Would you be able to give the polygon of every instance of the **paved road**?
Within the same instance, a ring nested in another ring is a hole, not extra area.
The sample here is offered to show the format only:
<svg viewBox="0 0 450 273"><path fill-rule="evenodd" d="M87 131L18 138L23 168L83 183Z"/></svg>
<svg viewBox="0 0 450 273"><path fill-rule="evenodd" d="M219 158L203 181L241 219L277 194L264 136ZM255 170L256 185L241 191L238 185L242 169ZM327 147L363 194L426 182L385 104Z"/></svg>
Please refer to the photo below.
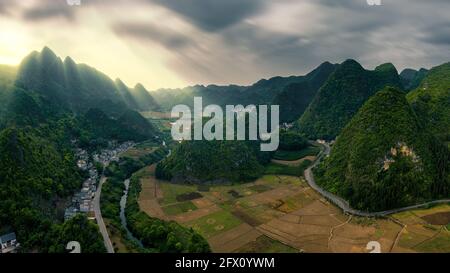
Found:
<svg viewBox="0 0 450 273"><path fill-rule="evenodd" d="M347 201L338 196L331 193L318 186L315 181L312 170L316 166L317 166L324 157L329 155L331 150L329 144L323 144L323 149L320 154L318 158L311 167L305 170L304 174L305 178L310 186L312 188L323 196L331 202L343 210L347 214L365 217L371 217L384 216L422 207L435 204L449 203L450 199L438 200L416 205L390 210L378 212L367 212L354 209L349 205Z"/></svg>
<svg viewBox="0 0 450 273"><path fill-rule="evenodd" d="M106 180L106 177L102 176L99 183L94 199L94 203L93 208L94 206L95 217L104 241L104 243L108 253L114 253L114 249L102 217L100 206L100 199L102 187Z"/></svg>

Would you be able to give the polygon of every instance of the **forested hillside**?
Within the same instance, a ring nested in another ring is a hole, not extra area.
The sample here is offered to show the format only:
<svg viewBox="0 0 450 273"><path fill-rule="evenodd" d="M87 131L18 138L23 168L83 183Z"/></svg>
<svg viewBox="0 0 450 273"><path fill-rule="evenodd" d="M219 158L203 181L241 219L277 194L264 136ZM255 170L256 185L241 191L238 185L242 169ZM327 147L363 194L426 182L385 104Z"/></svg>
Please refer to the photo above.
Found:
<svg viewBox="0 0 450 273"><path fill-rule="evenodd" d="M336 68L338 66L327 62L326 62L305 76L300 80L298 82L287 85L282 92L277 95L271 104L280 106L280 122L292 122L297 120L303 113L311 102L318 91Z"/></svg>
<svg viewBox="0 0 450 273"><path fill-rule="evenodd" d="M347 60L338 67L318 92L309 106L299 120L297 126L300 132L312 139L322 138L323 139L334 139L347 124L365 102L370 97L385 86L401 87L400 81L396 68L391 64L387 64L381 65L373 71L365 70L360 64L353 60Z"/></svg>
<svg viewBox="0 0 450 273"><path fill-rule="evenodd" d="M252 104L256 105L263 104L269 105L278 103L283 104L281 108L287 110L282 113L282 120L288 121L302 112L302 107L306 107L311 99L310 96L314 94L328 77L336 66L327 62L322 64L310 73L304 76L276 77L268 79L263 79L250 86L240 86L234 85L224 86L210 85L208 86L198 85L181 89L161 89L151 93L158 103L166 111L170 111L174 105L183 104L193 107L193 97L203 97L203 104L216 104L221 106L228 105L248 105ZM295 101L287 101L287 96L296 95L290 98ZM293 109L295 113L291 114L289 109ZM300 109L295 109L298 102Z"/></svg>
<svg viewBox="0 0 450 273"><path fill-rule="evenodd" d="M254 145L250 142L238 141L185 141L176 147L170 156L158 164L156 172L157 177L162 179L178 181L189 181L193 183L216 182L224 182L228 181L239 182L252 180L257 178L263 174L263 169L262 165L268 162L267 156L257 151L260 145Z"/></svg>
<svg viewBox="0 0 450 273"><path fill-rule="evenodd" d="M153 138L158 134L157 130L135 110L139 110L128 87L119 81L115 83L105 75L86 65L78 65L68 57L63 61L48 48L44 48L41 52L34 52L24 59L18 69L4 66L0 68L0 230L15 230L22 247L22 251L57 252L65 251L65 238L78 231L80 241L92 241L92 246L83 252L103 252L104 248L96 226L84 219L78 218L62 224L64 209L67 201L75 191L80 189L85 174L79 172L74 155L74 143L90 150L100 148L112 140L123 141L140 141Z"/></svg>
<svg viewBox="0 0 450 273"><path fill-rule="evenodd" d="M56 146L49 141L38 136L41 132L37 132L32 129L20 129L10 128L3 130L0 134L0 222L2 227L11 227L15 230L25 249L41 249L42 243L46 238L48 231L62 213L60 204L76 190L81 187L82 178L76 167L72 153L68 150L57 150Z"/></svg>
<svg viewBox="0 0 450 273"><path fill-rule="evenodd" d="M450 63L446 63L430 70L425 78L417 89L408 94L407 98L422 121L426 126L427 129L438 136L443 141L450 142Z"/></svg>
<svg viewBox="0 0 450 273"><path fill-rule="evenodd" d="M317 182L326 189L343 197L349 201L350 205L358 209L373 211L386 210L411 205L429 200L448 197L450 193L450 155L449 150L424 128L406 99L403 91L392 88L386 88L372 97L359 111L338 137L330 156L315 171Z"/></svg>
<svg viewBox="0 0 450 273"><path fill-rule="evenodd" d="M400 77L402 85L404 90L409 91L416 89L427 75L428 71L427 69L421 68L420 70L408 69L403 70L400 74Z"/></svg>

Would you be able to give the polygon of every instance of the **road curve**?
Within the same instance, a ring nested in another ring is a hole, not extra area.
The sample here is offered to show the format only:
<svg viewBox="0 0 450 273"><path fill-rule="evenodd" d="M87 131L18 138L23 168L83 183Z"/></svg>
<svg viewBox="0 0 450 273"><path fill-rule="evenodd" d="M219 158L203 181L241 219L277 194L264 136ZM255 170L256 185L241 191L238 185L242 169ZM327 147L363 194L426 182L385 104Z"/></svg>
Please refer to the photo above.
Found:
<svg viewBox="0 0 450 273"><path fill-rule="evenodd" d="M317 185L314 179L312 169L319 164L323 157L328 156L331 150L329 144L322 144L323 149L315 162L308 168L304 171L304 176L310 187L319 193L331 202L343 210L347 214L358 216L367 217L380 217L405 211L420 208L429 205L446 203L450 203L450 199L438 200L416 205L384 211L378 212L368 212L354 209L349 205L347 201L340 197L336 195L325 190Z"/></svg>
<svg viewBox="0 0 450 273"><path fill-rule="evenodd" d="M114 249L102 217L100 206L100 199L102 187L106 180L106 177L102 176L101 178L95 195L93 204L95 215L96 220L103 238L104 244L107 250L107 253L114 253Z"/></svg>

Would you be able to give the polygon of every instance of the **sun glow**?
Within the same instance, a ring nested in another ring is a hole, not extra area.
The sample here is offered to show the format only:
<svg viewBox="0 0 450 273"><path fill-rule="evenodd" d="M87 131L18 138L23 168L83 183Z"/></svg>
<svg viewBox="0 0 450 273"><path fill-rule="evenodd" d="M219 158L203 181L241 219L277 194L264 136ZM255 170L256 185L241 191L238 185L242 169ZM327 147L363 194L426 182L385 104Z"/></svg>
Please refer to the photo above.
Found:
<svg viewBox="0 0 450 273"><path fill-rule="evenodd" d="M20 63L24 56L26 56L31 50L26 46L30 43L27 40L26 36L19 32L8 29L3 27L0 30L0 64L16 65Z"/></svg>

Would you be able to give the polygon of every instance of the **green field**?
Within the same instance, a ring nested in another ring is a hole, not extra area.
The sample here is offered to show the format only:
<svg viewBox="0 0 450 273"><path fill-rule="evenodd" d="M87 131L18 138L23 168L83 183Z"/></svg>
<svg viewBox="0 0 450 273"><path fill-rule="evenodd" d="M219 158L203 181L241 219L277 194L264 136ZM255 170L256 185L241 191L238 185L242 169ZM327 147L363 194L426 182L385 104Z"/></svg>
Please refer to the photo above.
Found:
<svg viewBox="0 0 450 273"><path fill-rule="evenodd" d="M146 155L150 154L157 150L160 145L160 144L157 143L151 140L146 141L138 144L134 147L129 149L125 152L121 154L121 157L127 157L133 159L138 160Z"/></svg>
<svg viewBox="0 0 450 273"><path fill-rule="evenodd" d="M303 158L307 156L313 156L317 155L320 151L320 148L316 146L311 146L299 151L290 151L278 150L275 154L273 158L278 160L293 161Z"/></svg>
<svg viewBox="0 0 450 273"><path fill-rule="evenodd" d="M299 176L303 176L303 174L306 168L311 165L312 162L308 160L304 160L299 166L289 166L276 163L273 162L267 165L265 172L265 174L278 174L282 175Z"/></svg>
<svg viewBox="0 0 450 273"><path fill-rule="evenodd" d="M164 197L160 200L160 204L164 206L170 205L176 203L178 203L177 196L197 191L197 186L190 185L186 185L167 183L160 183L160 187L164 194Z"/></svg>
<svg viewBox="0 0 450 273"><path fill-rule="evenodd" d="M187 223L187 226L191 227L202 235L207 239L213 236L223 232L231 229L241 224L242 222L230 213L223 210L218 212L205 216L191 222Z"/></svg>
<svg viewBox="0 0 450 273"><path fill-rule="evenodd" d="M420 244L414 248L416 250L422 252L429 252L434 253L438 252L443 253L450 253L450 235L447 231L446 234L437 237L433 239Z"/></svg>
<svg viewBox="0 0 450 273"><path fill-rule="evenodd" d="M197 209L197 207L190 201L186 201L188 202L184 202L176 204L163 207L162 208L165 214L170 215L170 216L177 215L191 211L193 211Z"/></svg>
<svg viewBox="0 0 450 273"><path fill-rule="evenodd" d="M242 253L298 253L298 250L274 240L266 236L260 236L257 240L246 245L239 249L237 252Z"/></svg>

